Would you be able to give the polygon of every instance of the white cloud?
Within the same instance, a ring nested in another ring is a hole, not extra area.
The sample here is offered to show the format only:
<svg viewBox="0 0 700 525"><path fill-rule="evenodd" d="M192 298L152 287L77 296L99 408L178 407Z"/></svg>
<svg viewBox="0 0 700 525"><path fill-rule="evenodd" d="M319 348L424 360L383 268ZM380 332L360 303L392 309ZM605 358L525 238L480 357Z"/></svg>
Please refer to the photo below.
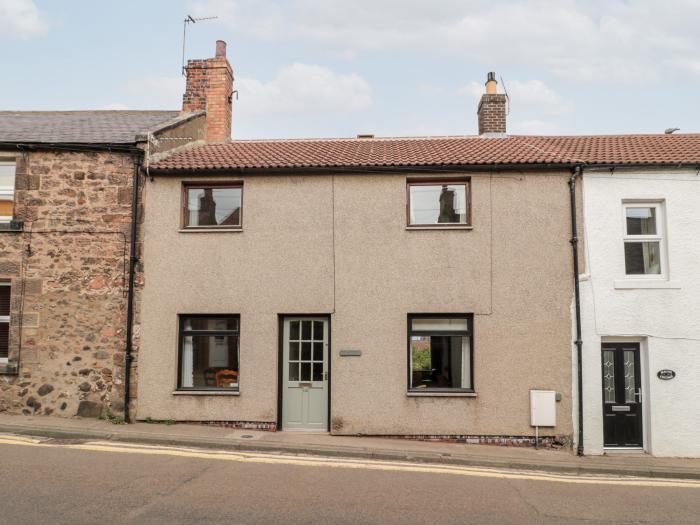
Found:
<svg viewBox="0 0 700 525"><path fill-rule="evenodd" d="M546 85L543 81L534 79L526 81L514 80L505 81L505 87L499 83L499 93L507 89L509 97L509 110L517 114L532 114L554 116L568 115L574 111L574 104L557 93ZM470 97L476 105L481 96L486 91L483 83L473 81L460 88L460 93Z"/></svg>
<svg viewBox="0 0 700 525"><path fill-rule="evenodd" d="M171 77L167 76L145 76L133 79L127 82L124 86L125 93L128 94L138 107L178 109L182 106L182 97L185 87L185 82L184 77L180 76Z"/></svg>
<svg viewBox="0 0 700 525"><path fill-rule="evenodd" d="M564 133L563 129L557 124L536 119L529 120L515 120L509 124L509 133L515 135L560 135Z"/></svg>
<svg viewBox="0 0 700 525"><path fill-rule="evenodd" d="M506 88L508 91L511 111L517 111L523 108L530 112L536 112L540 114L552 115L556 116L568 114L574 111L574 106L572 102L565 99L544 84L541 80L519 81L515 80L506 82Z"/></svg>
<svg viewBox="0 0 700 525"><path fill-rule="evenodd" d="M696 59L700 43L697 21L700 17L700 2L692 0L556 0L435 0L428 2L421 0L334 0L291 0L285 3L271 0L200 0L192 3L193 12L203 15L218 15L229 28L268 40L312 42L335 56L353 57L366 51L399 49L414 50L431 49L459 55L485 63L518 64L545 68L549 73L572 79L599 82L646 82L660 79L667 71L688 71L684 64Z"/></svg>
<svg viewBox="0 0 700 525"><path fill-rule="evenodd" d="M45 15L40 11L32 0L0 0L0 39L10 39L15 38L26 39L46 33L48 29L48 26Z"/></svg>
<svg viewBox="0 0 700 525"><path fill-rule="evenodd" d="M371 104L371 89L368 83L356 73L346 74L339 74L329 69L316 65L295 63L281 68L275 78L266 82L251 78L236 79L235 86L239 93L239 100L236 104L236 111L248 114L273 113L303 113L308 114L331 113L343 113L366 108Z"/></svg>

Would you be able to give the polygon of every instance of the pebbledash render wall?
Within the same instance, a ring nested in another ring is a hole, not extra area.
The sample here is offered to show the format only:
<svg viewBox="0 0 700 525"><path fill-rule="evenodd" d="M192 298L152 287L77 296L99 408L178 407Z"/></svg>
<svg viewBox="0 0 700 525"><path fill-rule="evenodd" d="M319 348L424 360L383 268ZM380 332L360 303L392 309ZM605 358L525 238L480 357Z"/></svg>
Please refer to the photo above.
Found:
<svg viewBox="0 0 700 525"><path fill-rule="evenodd" d="M130 153L73 151L24 151L16 155L15 218L25 221L22 232L0 231L0 279L11 281L10 365L0 370L0 413L98 417L108 407L117 414L123 410L126 292L134 158ZM138 348L138 314L135 342ZM141 283L142 275L137 273L137 283ZM15 374L8 374L18 364Z"/></svg>
<svg viewBox="0 0 700 525"><path fill-rule="evenodd" d="M571 368L573 280L570 243L569 172L472 173L471 178L473 230L406 230L406 174L266 175L199 177L161 176L146 184L145 285L143 292L138 417L162 420L253 422L273 426L277 418L278 314L331 314L331 430L334 434L532 436L529 417L529 389L553 389L562 395L556 406L557 426L542 432L570 439L572 431ZM407 313L475 313L473 349L476 397L407 397ZM241 314L240 395L198 395L176 392L179 313ZM243 181L243 232L180 232L182 183L195 180ZM361 357L339 357L341 348L361 349Z"/></svg>
<svg viewBox="0 0 700 525"><path fill-rule="evenodd" d="M584 172L584 203L587 270L581 281L583 326L584 451L588 454L604 454L603 432L601 343L609 341L640 342L643 414L643 441L645 452L660 456L700 457L700 442L697 438L700 421L700 324L697 319L700 308L700 274L698 270L700 225L697 218L698 178L696 171L670 168L663 170L618 169L613 173L588 169ZM661 279L644 280L625 277L623 239L623 202L661 202L665 226L663 234L668 256L661 262L668 267L668 275ZM663 369L675 370L676 376L670 380L659 380L657 372Z"/></svg>

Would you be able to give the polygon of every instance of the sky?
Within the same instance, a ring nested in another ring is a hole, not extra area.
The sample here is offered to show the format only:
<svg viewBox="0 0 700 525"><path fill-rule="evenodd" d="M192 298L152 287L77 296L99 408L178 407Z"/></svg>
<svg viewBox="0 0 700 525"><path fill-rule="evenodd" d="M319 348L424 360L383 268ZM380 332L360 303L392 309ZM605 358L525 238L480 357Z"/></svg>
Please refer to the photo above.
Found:
<svg viewBox="0 0 700 525"><path fill-rule="evenodd" d="M226 40L238 95L233 111L233 138L350 137L363 132L382 136L472 135L477 131L476 109L488 71L496 71L500 90L509 93L508 133L515 134L591 134L658 133L675 126L683 132L700 132L700 0L272 0L111 0L0 0L0 110L145 109L180 109L184 82L181 71L184 16L219 18L188 25L185 58L213 57L216 39Z"/></svg>

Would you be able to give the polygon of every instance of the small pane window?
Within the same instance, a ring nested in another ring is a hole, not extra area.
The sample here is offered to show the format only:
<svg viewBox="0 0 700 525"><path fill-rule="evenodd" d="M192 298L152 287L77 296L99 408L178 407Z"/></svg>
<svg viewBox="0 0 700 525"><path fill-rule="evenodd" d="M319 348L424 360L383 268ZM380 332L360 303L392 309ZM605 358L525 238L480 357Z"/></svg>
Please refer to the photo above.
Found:
<svg viewBox="0 0 700 525"><path fill-rule="evenodd" d="M15 179L15 161L0 160L0 222L9 222L13 217L14 201Z"/></svg>
<svg viewBox="0 0 700 525"><path fill-rule="evenodd" d="M239 390L239 320L237 316L218 316L214 317L194 316L181 316L181 322L179 380L178 388L199 390L206 389Z"/></svg>
<svg viewBox="0 0 700 525"><path fill-rule="evenodd" d="M324 322L304 319L302 320L289 320L289 328L288 381L311 382L324 381L324 350L325 345Z"/></svg>
<svg viewBox="0 0 700 525"><path fill-rule="evenodd" d="M468 181L450 181L446 182L408 182L409 211L409 225L419 226L460 225L468 225L469 218L468 209L468 197L469 185Z"/></svg>
<svg viewBox="0 0 700 525"><path fill-rule="evenodd" d="M186 186L185 191L185 212L184 227L222 227L237 228L241 227L242 203L242 185L234 186L216 186L204 187Z"/></svg>
<svg viewBox="0 0 700 525"><path fill-rule="evenodd" d="M409 364L410 368L409 389L413 391L437 391L444 390L471 391L473 387L472 383L471 316L445 318L410 316L409 321Z"/></svg>
<svg viewBox="0 0 700 525"><path fill-rule="evenodd" d="M6 281L0 281L0 362L7 362L9 353L9 334L10 312L10 306L11 290L10 283Z"/></svg>
<svg viewBox="0 0 700 525"><path fill-rule="evenodd" d="M624 242L625 274L629 275L640 276L648 275L653 276L661 276L665 271L663 267L664 241L662 234L661 216L662 208L660 203L645 204L641 203L624 204L625 233Z"/></svg>

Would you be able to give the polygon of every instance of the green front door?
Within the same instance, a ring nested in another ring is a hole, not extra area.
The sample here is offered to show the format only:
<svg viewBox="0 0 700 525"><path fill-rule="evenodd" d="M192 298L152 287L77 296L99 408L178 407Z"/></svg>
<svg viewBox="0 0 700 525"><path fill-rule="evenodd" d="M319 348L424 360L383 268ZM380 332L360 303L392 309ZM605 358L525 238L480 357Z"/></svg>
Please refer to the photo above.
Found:
<svg viewBox="0 0 700 525"><path fill-rule="evenodd" d="M328 378L329 322L327 318L319 317L289 317L284 320L283 329L282 396L282 430L328 431Z"/></svg>

